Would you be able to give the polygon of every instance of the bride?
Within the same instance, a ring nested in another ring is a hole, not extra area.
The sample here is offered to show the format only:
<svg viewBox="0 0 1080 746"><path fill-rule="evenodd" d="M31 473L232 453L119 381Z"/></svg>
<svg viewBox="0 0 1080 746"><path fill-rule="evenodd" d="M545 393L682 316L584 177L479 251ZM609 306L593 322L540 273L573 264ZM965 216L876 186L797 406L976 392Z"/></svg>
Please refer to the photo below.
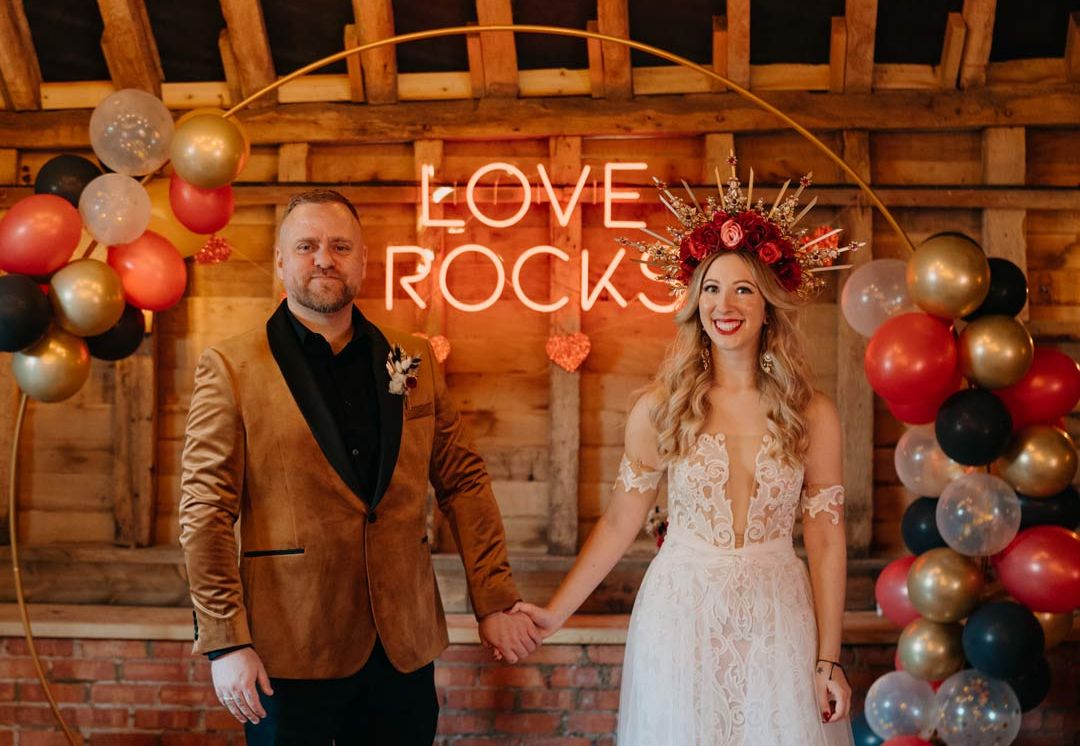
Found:
<svg viewBox="0 0 1080 746"><path fill-rule="evenodd" d="M670 231L675 240L638 245L665 281L686 294L686 303L676 315L677 335L655 380L631 408L625 428L625 451L609 505L564 581L545 607L520 602L516 610L530 615L545 636L555 632L575 612L628 549L657 498L660 480L667 476L670 525L640 588L630 622L624 661L617 743L621 746L793 745L850 744L850 688L839 660L846 577L840 423L834 403L813 388L793 315L799 301L821 285L813 270L829 264L843 250L794 229L797 192L770 210L743 197L732 160L732 176L725 193L709 198L703 210L659 187L684 228ZM810 574L793 549L792 528L800 512Z"/></svg>

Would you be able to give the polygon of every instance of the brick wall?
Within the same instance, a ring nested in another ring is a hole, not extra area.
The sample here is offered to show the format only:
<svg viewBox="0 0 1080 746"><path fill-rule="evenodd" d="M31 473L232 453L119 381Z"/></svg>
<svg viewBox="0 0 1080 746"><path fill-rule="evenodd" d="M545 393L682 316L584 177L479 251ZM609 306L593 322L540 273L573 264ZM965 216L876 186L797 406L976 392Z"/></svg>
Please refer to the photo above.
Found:
<svg viewBox="0 0 1080 746"><path fill-rule="evenodd" d="M442 707L438 746L613 746L623 650L621 646L560 645L544 647L522 665L511 667L490 664L487 652L477 646L453 646L441 658L436 672ZM210 685L208 663L190 656L187 642L160 641L40 639L39 650L54 682L53 691L70 723L78 727L91 745L142 746L224 746L244 742L237 723L217 704ZM0 746L49 746L66 744L44 699L23 639L0 639ZM1043 706L1025 716L1021 738L1015 743L1025 746L1080 745L1080 643L1071 643L1058 649L1052 657L1054 690ZM856 691L857 708L872 680L891 669L894 649L886 646L858 646L845 649L844 657Z"/></svg>

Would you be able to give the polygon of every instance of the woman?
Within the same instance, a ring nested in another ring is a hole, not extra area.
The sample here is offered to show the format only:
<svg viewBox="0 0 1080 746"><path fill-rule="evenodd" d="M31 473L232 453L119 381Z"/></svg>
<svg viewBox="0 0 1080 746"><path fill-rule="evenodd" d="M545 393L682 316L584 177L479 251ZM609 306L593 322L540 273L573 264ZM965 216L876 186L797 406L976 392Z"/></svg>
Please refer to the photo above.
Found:
<svg viewBox="0 0 1080 746"><path fill-rule="evenodd" d="M574 613L630 546L656 499L661 478L667 475L670 522L662 548L648 570L636 600L627 638L617 741L619 746L798 745L850 743L850 688L839 662L846 576L840 424L834 404L813 390L793 315L797 297L806 297L819 282L811 273L845 249L829 248L816 257L803 231L794 231L796 193L769 211L744 199L733 173L727 192L708 200L706 212L661 191L686 230L671 231L676 240L641 247L669 283L686 289L686 303L676 315L677 336L655 381L631 408L626 427L625 451L611 501L573 567L546 607L518 604L548 636ZM800 511L810 573L792 549L792 527Z"/></svg>

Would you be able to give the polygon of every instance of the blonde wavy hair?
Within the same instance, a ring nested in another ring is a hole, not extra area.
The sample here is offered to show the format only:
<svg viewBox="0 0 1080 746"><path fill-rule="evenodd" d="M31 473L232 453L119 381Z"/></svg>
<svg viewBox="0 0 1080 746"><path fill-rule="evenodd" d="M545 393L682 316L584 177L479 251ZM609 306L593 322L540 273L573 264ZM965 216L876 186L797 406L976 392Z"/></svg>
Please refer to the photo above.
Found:
<svg viewBox="0 0 1080 746"><path fill-rule="evenodd" d="M756 365L758 387L767 405L767 431L772 437L772 456L791 465L803 464L808 446L808 428L807 409L813 395L809 367L806 362L802 337L796 326L795 315L798 305L792 296L780 286L771 270L758 257L740 252L736 255L746 263L765 301L765 318L759 355L768 352L773 360L769 374ZM658 453L663 463L669 463L690 453L705 423L709 410L707 394L712 382L712 373L704 368L702 352L711 344L700 320L698 305L706 272L721 252L704 260L697 268L688 284L685 303L674 315L677 333L653 382L643 393L651 395L650 420L658 435Z"/></svg>

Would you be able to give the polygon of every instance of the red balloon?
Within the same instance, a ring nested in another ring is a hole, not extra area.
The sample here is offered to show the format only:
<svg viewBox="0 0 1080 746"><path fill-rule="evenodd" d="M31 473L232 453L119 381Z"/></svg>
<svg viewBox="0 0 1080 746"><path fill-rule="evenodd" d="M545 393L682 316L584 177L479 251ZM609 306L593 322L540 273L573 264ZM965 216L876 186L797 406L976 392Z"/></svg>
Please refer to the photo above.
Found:
<svg viewBox="0 0 1080 746"><path fill-rule="evenodd" d="M875 596L877 603L885 617L896 626L903 627L921 616L911 604L908 593L907 579L909 570L916 558L910 555L893 560L882 571L875 584Z"/></svg>
<svg viewBox="0 0 1080 746"><path fill-rule="evenodd" d="M1080 366L1069 356L1055 349L1036 346L1032 363L1028 371L1020 381L1013 385L993 391L1005 404L1012 417L1014 430L1029 424L1052 424L1073 410L1080 399Z"/></svg>
<svg viewBox="0 0 1080 746"><path fill-rule="evenodd" d="M1004 589L1019 602L1035 612L1066 613L1080 607L1080 535L1059 526L1044 525L1032 527L1020 532L1006 548L991 558Z"/></svg>
<svg viewBox="0 0 1080 746"><path fill-rule="evenodd" d="M914 735L904 735L891 738L883 743L882 746L932 746L931 742Z"/></svg>
<svg viewBox="0 0 1080 746"><path fill-rule="evenodd" d="M205 189L197 187L186 182L174 173L170 180L169 191L170 205L175 216L189 231L201 234L211 234L223 228L229 221L234 211L234 197L231 185L227 185L214 189Z"/></svg>
<svg viewBox="0 0 1080 746"><path fill-rule="evenodd" d="M162 311L174 305L182 296L186 287L187 278L186 265L177 250L167 239L149 229L133 242L108 247L108 264L119 274L127 301L138 308L153 311Z"/></svg>
<svg viewBox="0 0 1080 746"><path fill-rule="evenodd" d="M957 348L951 327L948 322L923 313L908 313L888 319L875 333L868 344L864 359L865 372L873 390L887 400L896 403L926 402L938 399L943 400L945 392L953 383L957 374Z"/></svg>
<svg viewBox="0 0 1080 746"><path fill-rule="evenodd" d="M886 401L887 408L901 422L917 425L926 424L935 421L937 413L946 398L961 388L962 378L958 371L950 386L935 397L924 400L919 400L900 402Z"/></svg>
<svg viewBox="0 0 1080 746"><path fill-rule="evenodd" d="M71 203L60 197L49 194L36 194L17 201L0 221L0 271L33 275L48 275L63 267L70 259L80 240L82 222L79 213Z"/></svg>

